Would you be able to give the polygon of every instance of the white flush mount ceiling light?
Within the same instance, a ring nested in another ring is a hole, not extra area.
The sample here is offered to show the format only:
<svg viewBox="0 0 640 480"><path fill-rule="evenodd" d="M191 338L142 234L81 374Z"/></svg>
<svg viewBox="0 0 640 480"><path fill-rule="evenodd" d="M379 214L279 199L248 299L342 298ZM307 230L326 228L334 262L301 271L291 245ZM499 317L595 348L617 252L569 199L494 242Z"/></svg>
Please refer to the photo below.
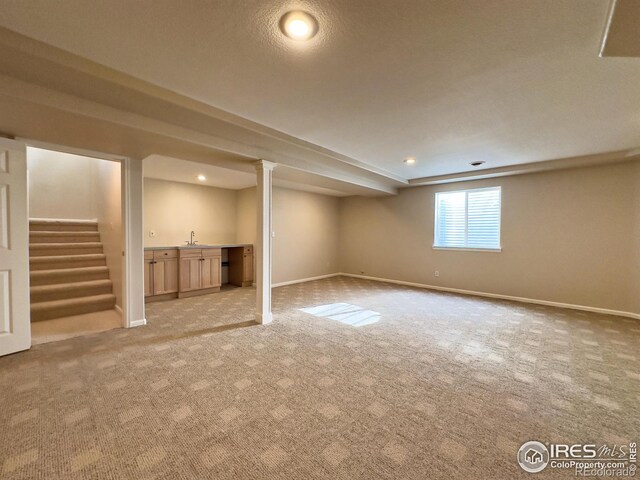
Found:
<svg viewBox="0 0 640 480"><path fill-rule="evenodd" d="M407 157L404 161L404 163L409 165L413 165L417 162L416 161L415 157Z"/></svg>
<svg viewBox="0 0 640 480"><path fill-rule="evenodd" d="M197 177L198 180L201 181L205 181L206 179L205 175L201 174L200 173Z"/></svg>
<svg viewBox="0 0 640 480"><path fill-rule="evenodd" d="M308 40L315 36L318 30L318 23L312 15L303 11L291 11L282 16L280 23L280 29L286 36L292 39L301 41Z"/></svg>

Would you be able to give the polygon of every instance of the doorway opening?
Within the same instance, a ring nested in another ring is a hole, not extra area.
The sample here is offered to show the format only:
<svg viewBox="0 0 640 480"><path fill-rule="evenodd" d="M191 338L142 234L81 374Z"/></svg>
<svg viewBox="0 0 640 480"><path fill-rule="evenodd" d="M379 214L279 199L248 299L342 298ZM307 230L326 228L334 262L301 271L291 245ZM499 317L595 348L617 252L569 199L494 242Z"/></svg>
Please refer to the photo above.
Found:
<svg viewBox="0 0 640 480"><path fill-rule="evenodd" d="M27 165L29 209L29 249L32 344L45 343L122 327L124 274L123 249L124 244L122 191L123 173L121 162L27 146Z"/></svg>
<svg viewBox="0 0 640 480"><path fill-rule="evenodd" d="M187 297L217 294L206 298L215 303L227 294L242 296L237 288L252 288L254 279L254 246L256 235L256 174L252 171L239 171L212 165L152 154L143 160L144 194L144 269L145 303L153 303Z"/></svg>

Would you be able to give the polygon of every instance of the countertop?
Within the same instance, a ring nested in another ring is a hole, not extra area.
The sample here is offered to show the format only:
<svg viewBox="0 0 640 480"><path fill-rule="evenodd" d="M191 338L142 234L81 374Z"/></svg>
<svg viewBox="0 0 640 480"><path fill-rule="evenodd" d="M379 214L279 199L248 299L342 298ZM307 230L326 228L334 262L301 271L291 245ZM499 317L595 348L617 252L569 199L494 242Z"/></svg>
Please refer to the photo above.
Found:
<svg viewBox="0 0 640 480"><path fill-rule="evenodd" d="M144 248L145 251L155 250L176 249L182 250L187 249L215 248L231 248L238 247L253 246L252 244L243 243L239 244L221 244L217 245L209 244L196 245L190 246L191 245L171 246L145 247Z"/></svg>

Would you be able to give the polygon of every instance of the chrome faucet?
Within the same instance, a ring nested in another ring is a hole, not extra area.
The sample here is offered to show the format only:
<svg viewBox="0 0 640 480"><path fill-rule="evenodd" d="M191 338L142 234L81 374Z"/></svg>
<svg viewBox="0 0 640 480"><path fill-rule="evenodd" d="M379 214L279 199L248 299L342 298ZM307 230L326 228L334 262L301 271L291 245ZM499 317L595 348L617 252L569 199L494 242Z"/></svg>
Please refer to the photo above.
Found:
<svg viewBox="0 0 640 480"><path fill-rule="evenodd" d="M197 244L197 241L194 241L195 232L193 231L191 231L190 237L190 241L186 241L186 244L190 246L193 246Z"/></svg>

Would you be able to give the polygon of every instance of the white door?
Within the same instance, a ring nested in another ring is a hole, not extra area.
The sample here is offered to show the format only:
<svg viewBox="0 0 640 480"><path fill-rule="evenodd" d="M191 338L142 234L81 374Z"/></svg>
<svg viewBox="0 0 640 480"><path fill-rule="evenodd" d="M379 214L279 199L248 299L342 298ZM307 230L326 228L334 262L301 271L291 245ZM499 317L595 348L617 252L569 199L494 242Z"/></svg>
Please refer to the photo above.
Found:
<svg viewBox="0 0 640 480"><path fill-rule="evenodd" d="M25 144L0 137L0 356L28 349L31 345L29 284L29 240L26 153Z"/></svg>

